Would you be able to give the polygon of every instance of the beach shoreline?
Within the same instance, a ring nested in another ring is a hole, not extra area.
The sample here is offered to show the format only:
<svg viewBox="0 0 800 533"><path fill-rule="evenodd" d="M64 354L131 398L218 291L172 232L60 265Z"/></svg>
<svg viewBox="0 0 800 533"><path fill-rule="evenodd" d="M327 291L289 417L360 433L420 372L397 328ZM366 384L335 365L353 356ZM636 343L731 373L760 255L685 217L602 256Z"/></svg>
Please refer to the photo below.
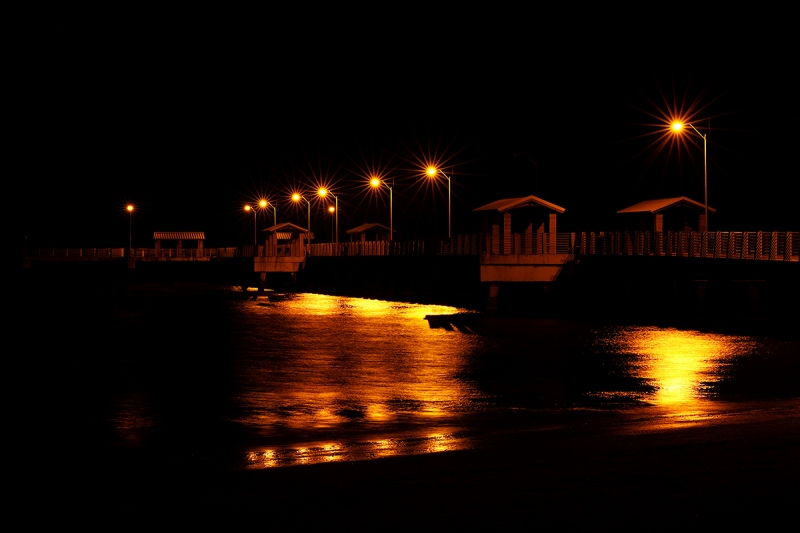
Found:
<svg viewBox="0 0 800 533"><path fill-rule="evenodd" d="M65 471L59 479L67 484L59 494L65 515L82 522L122 525L163 520L185 524L200 523L212 517L228 520L230 524L267 523L270 530L365 530L380 527L412 527L423 530L492 527L507 530L529 530L539 526L569 530L600 530L634 527L653 529L716 527L736 524L745 519L758 519L762 526L791 517L800 485L800 410L795 399L765 410L756 408L717 420L663 429L600 419L577 421L553 428L526 428L488 436L477 448L448 452L406 455L363 461L345 461L265 469L215 469L199 463L170 463L131 451L111 465L72 465L86 483L81 491L67 490L72 476Z"/></svg>

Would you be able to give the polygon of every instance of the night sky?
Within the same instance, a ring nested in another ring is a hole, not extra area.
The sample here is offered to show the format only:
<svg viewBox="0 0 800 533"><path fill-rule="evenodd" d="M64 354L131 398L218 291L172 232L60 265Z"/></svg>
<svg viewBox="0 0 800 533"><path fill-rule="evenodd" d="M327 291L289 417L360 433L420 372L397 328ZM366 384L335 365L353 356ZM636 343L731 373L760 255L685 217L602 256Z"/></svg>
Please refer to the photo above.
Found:
<svg viewBox="0 0 800 533"><path fill-rule="evenodd" d="M722 230L799 230L796 192L798 132L797 43L778 29L750 20L702 22L669 27L619 19L611 28L585 12L581 21L528 13L465 13L455 17L337 11L328 13L270 12L218 16L214 13L148 16L117 13L55 16L31 25L18 42L13 67L14 139L10 145L15 170L7 178L23 196L13 200L15 236L32 246L127 246L129 220L124 204L134 202L133 245L152 246L152 231L206 231L208 247L233 246L253 241L253 217L243 214L243 205L265 195L277 204L278 220L305 225L308 207L290 203L292 189L312 196L313 184L326 183L340 198L340 232L366 222L388 223L388 195L377 195L365 187L368 174L379 170L394 187L394 223L398 240L443 235L447 229L447 191L444 182L437 189L420 177L422 161L435 159L452 178L453 233L478 230L473 208L501 198L534 194L566 208L559 230L602 230L615 225L615 211L644 199L685 195L703 202L702 140L694 135L687 146L659 145L660 135L667 123L661 112L689 111L698 130L708 133L709 204L719 210L711 225ZM312 202L312 231L329 241L332 221L322 202Z"/></svg>

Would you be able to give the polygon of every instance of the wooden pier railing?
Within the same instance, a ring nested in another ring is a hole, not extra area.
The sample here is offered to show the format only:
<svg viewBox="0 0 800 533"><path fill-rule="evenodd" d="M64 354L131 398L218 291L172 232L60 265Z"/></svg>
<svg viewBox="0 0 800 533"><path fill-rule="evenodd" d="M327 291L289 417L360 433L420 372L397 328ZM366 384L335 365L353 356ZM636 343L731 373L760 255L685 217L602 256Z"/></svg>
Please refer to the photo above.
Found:
<svg viewBox="0 0 800 533"><path fill-rule="evenodd" d="M800 232L633 232L614 232L581 232L576 239L576 255L585 255L667 256L671 257L708 258L785 261L800 261Z"/></svg>
<svg viewBox="0 0 800 533"><path fill-rule="evenodd" d="M232 247L230 248L210 248L198 249L184 248L180 249L174 248L135 248L131 250L130 256L127 248L35 248L26 250L25 256L30 259L55 260L95 260L118 259L130 257L138 261L151 261L175 259L190 260L208 260L212 258L242 257L247 250L243 248ZM252 256L252 245L250 247L248 256Z"/></svg>
<svg viewBox="0 0 800 533"><path fill-rule="evenodd" d="M311 244L308 248L310 256L410 256L439 255L476 256L489 254L496 255L533 255L549 253L551 234L530 235L522 234L511 234L502 236L495 242L491 234L472 233L470 234L459 234L448 240L386 241ZM557 233L556 239L555 253L563 254L572 251L575 233Z"/></svg>
<svg viewBox="0 0 800 533"><path fill-rule="evenodd" d="M239 247L192 249L188 248L134 248L130 257L137 261L206 261L214 258L290 256L326 257L337 256L462 256L568 254L572 257L587 255L651 256L786 261L800 261L800 232L612 232L557 233L552 247L553 234L544 233L532 234L519 233L494 236L483 233L460 234L448 240L385 241L303 244L298 243L274 246L250 245ZM127 248L35 248L24 251L27 260L96 260L119 259L129 257Z"/></svg>

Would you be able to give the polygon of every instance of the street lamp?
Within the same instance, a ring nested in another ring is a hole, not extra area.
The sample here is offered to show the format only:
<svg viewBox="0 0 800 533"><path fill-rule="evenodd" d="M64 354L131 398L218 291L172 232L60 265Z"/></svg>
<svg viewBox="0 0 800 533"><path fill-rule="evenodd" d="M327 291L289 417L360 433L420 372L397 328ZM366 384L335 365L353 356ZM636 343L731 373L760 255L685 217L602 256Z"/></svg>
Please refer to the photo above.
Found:
<svg viewBox="0 0 800 533"><path fill-rule="evenodd" d="M258 206L263 210L271 207L273 216L272 222L276 227L278 224L278 211L273 203L268 200L262 199L258 201Z"/></svg>
<svg viewBox="0 0 800 533"><path fill-rule="evenodd" d="M318 189L318 196L323 198L329 195L335 199L335 228L336 230L335 243L338 244L338 197L332 193L327 189L323 187Z"/></svg>
<svg viewBox="0 0 800 533"><path fill-rule="evenodd" d="M707 135L701 134L691 123L687 125L692 128L693 131L703 139L704 163L704 206L705 212L704 211L705 232L709 231L708 206L708 190L707 167ZM672 131L677 134L681 134L685 126L682 122L676 121L671 124Z"/></svg>
<svg viewBox="0 0 800 533"><path fill-rule="evenodd" d="M307 202L308 206L308 220L307 235L307 239L310 245L310 237L311 231L310 233L311 210L311 206L310 201L304 198L304 196L298 193L294 193L291 198L293 201L298 202L302 199Z"/></svg>
<svg viewBox="0 0 800 533"><path fill-rule="evenodd" d="M254 208L249 205L245 205L244 207L244 211L247 212L252 212L254 215L254 247L257 246L257 212Z"/></svg>
<svg viewBox="0 0 800 533"><path fill-rule="evenodd" d="M134 210L134 206L131 204L129 204L125 207L129 214L129 257L133 256L132 255L132 214Z"/></svg>
<svg viewBox="0 0 800 533"><path fill-rule="evenodd" d="M451 238L451 180L449 176L439 169L433 166L429 166L426 170L427 177L433 178L439 173L443 175L447 179L448 183L448 239Z"/></svg>
<svg viewBox="0 0 800 533"><path fill-rule="evenodd" d="M265 199L261 199L258 203L258 206L263 210L268 209L266 208L271 207L273 208L274 216L274 225L277 225L277 213L275 205ZM265 217L267 216L266 214Z"/></svg>
<svg viewBox="0 0 800 533"><path fill-rule="evenodd" d="M372 177L370 180L370 186L376 189L382 185L386 186L390 192L390 229L389 240L391 241L393 237L393 192L392 188L384 181L376 177Z"/></svg>
<svg viewBox="0 0 800 533"><path fill-rule="evenodd" d="M260 199L258 203L258 207L263 211L265 211L268 205L269 205L266 199ZM265 217L266 219L266 215L265 213Z"/></svg>
<svg viewBox="0 0 800 533"><path fill-rule="evenodd" d="M328 209L329 213L333 214L336 213L336 208L333 206L329 206ZM332 224L332 243L334 240L333 230L334 226ZM337 218L338 220L338 217Z"/></svg>

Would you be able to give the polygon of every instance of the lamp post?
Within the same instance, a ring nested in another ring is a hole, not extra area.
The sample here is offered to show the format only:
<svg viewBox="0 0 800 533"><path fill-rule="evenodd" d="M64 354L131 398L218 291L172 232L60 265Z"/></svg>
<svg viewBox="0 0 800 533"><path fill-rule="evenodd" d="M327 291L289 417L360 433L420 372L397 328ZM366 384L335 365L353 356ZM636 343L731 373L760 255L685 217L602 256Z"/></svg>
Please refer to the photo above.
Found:
<svg viewBox="0 0 800 533"><path fill-rule="evenodd" d="M332 193L327 189L323 187L318 189L318 196L323 198L329 195L335 199L335 243L338 244L338 197Z"/></svg>
<svg viewBox="0 0 800 533"><path fill-rule="evenodd" d="M704 215L705 231L709 232L708 205L708 190L707 167L707 135L701 134L691 123L687 125L692 128L698 136L700 136L703 140L704 164ZM680 134L683 130L685 125L681 122L677 121L671 124L671 128L676 134Z"/></svg>
<svg viewBox="0 0 800 533"><path fill-rule="evenodd" d="M382 185L386 186L390 193L390 229L389 240L391 241L393 238L393 189L385 181L380 179L381 178L373 177L370 180L370 185L376 189Z"/></svg>
<svg viewBox="0 0 800 533"><path fill-rule="evenodd" d="M434 178L439 173L443 175L447 179L448 183L448 239L452 238L451 237L451 178L438 168L430 166L426 169L426 173L430 178Z"/></svg>
<svg viewBox="0 0 800 533"><path fill-rule="evenodd" d="M298 193L294 193L291 197L293 201L298 202L302 199L307 202L308 206L308 220L307 235L307 239L310 245L310 230L311 210L311 206L310 201L304 198L304 196Z"/></svg>
<svg viewBox="0 0 800 533"><path fill-rule="evenodd" d="M273 207L274 217L274 225L277 225L277 213L275 205L273 204L269 201L265 199L261 199L260 201L259 199L258 205L260 209L265 210L269 207ZM265 215L265 217L267 216L269 215Z"/></svg>
<svg viewBox="0 0 800 533"><path fill-rule="evenodd" d="M258 202L258 206L261 211L265 211L269 204L267 200L265 199L260 199ZM265 219L267 215L265 213Z"/></svg>
<svg viewBox="0 0 800 533"><path fill-rule="evenodd" d="M244 211L247 212L252 212L254 215L254 247L258 246L257 245L257 213L255 209L249 205L245 205L244 207Z"/></svg>
<svg viewBox="0 0 800 533"><path fill-rule="evenodd" d="M335 207L333 206L329 206L328 209L329 213L334 214L336 211ZM332 243L334 240L334 226L332 223Z"/></svg>
<svg viewBox="0 0 800 533"><path fill-rule="evenodd" d="M128 253L129 258L132 257L132 214L134 210L134 206L131 204L129 204L125 207L129 214L129 255Z"/></svg>

